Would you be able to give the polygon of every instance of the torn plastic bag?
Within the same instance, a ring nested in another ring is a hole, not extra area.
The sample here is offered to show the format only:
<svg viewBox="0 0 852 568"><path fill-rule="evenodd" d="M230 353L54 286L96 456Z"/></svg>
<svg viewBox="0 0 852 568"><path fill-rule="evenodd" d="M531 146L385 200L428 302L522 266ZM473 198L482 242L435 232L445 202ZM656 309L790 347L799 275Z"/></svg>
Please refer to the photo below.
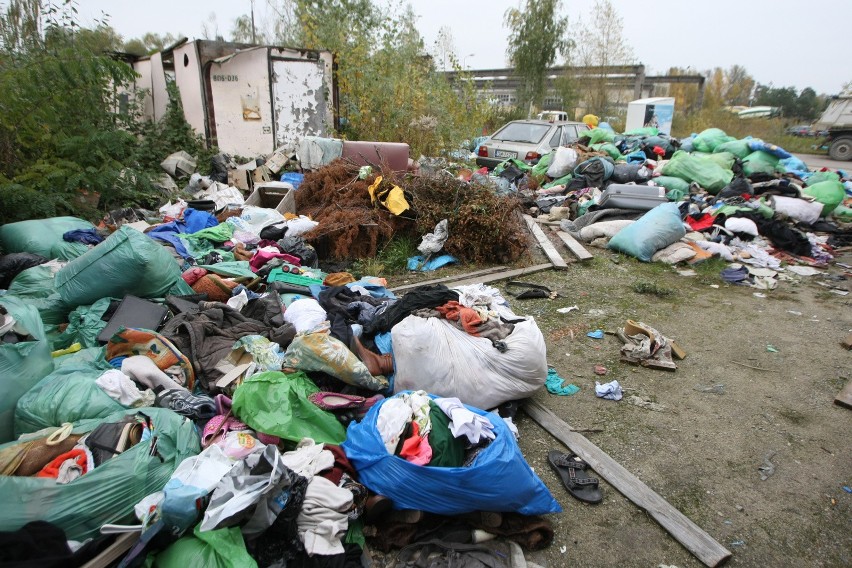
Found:
<svg viewBox="0 0 852 568"><path fill-rule="evenodd" d="M309 395L320 390L303 372L286 373L271 371L256 374L248 378L234 391L232 411L239 419L258 432L278 436L283 439L298 442L307 437L321 443L340 444L345 438L345 432L341 424L333 414L323 410L308 400Z"/></svg>
<svg viewBox="0 0 852 568"><path fill-rule="evenodd" d="M180 462L199 452L199 437L192 422L167 409L147 408L142 411L153 422L156 445L152 439L144 440L68 484L58 484L55 479L45 478L0 476L0 531L15 530L30 521L41 520L51 522L64 530L68 539L81 541L99 536L100 526L109 523L124 523L133 512L134 505L147 495L162 489ZM100 422L117 422L129 415L135 415L138 411L122 410L106 417ZM98 424L92 423L84 427L75 425L74 433L90 432Z"/></svg>
<svg viewBox="0 0 852 568"><path fill-rule="evenodd" d="M440 252L449 236L448 229L448 219L443 219L437 223L433 232L428 233L423 236L421 242L417 248L424 255L431 256Z"/></svg>
<svg viewBox="0 0 852 568"><path fill-rule="evenodd" d="M686 233L677 203L664 203L654 208L632 224L619 231L608 243L607 248L627 254L645 262L651 262L652 257L657 251L666 247L681 239Z"/></svg>
<svg viewBox="0 0 852 568"><path fill-rule="evenodd" d="M0 401L0 444L13 439L15 408L20 398L46 376L52 372L54 367L50 346L46 338L44 328L36 308L18 299L6 296L0 298L0 304L16 322L14 330L30 335L30 339L13 344L0 343L0 375L2 382Z"/></svg>
<svg viewBox="0 0 852 568"><path fill-rule="evenodd" d="M254 452L235 464L228 473L224 475L211 493L210 500L199 528L203 531L213 530L240 524L242 533L248 536L257 536L270 527L289 501L289 488L296 483L297 474L285 466L281 454L275 445L267 445L262 451Z"/></svg>
<svg viewBox="0 0 852 568"><path fill-rule="evenodd" d="M416 465L388 452L377 428L377 421L381 407L390 399L384 399L372 407L363 421L350 423L342 448L359 475L360 481L371 490L392 500L395 508L420 510L443 515L456 515L476 511L517 512L526 515L534 515L560 512L561 508L547 488L526 462L511 432L503 419L496 414L466 405L468 410L489 420L494 427L495 439L480 452L468 467L433 467Z"/></svg>
<svg viewBox="0 0 852 568"><path fill-rule="evenodd" d="M528 397L544 385L547 374L546 348L543 336L532 318L516 323L512 332L504 340L507 350L502 353L495 348L489 339L471 336L442 318L409 316L391 329L395 368L395 392L406 390L423 390L437 395L460 398L464 402L484 408L493 408L507 401ZM516 320L514 316L506 319Z"/></svg>
<svg viewBox="0 0 852 568"><path fill-rule="evenodd" d="M123 226L105 240L82 256L70 262L56 274L55 280L58 293L64 301L73 307L92 304L99 299L109 296L120 298L130 294L143 298L164 297L167 293L182 294L192 294L191 290L181 277L181 272L174 258L161 246L144 234L127 226Z"/></svg>
<svg viewBox="0 0 852 568"><path fill-rule="evenodd" d="M59 336L53 339L52 346L53 350L64 349L75 343L80 343L83 348L99 347L98 336L108 323L101 319L110 307L111 298L103 298L90 306L79 306L68 315L68 326Z"/></svg>

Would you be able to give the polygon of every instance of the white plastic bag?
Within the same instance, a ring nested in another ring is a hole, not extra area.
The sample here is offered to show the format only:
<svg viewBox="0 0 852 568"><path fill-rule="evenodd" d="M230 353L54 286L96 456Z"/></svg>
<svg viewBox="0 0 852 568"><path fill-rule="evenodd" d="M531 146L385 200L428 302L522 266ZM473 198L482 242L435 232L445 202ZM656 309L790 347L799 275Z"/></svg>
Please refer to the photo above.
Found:
<svg viewBox="0 0 852 568"><path fill-rule="evenodd" d="M551 163L546 172L547 176L554 179L560 178L571 172L575 167L579 157L577 153L574 149L566 147L558 147Z"/></svg>
<svg viewBox="0 0 852 568"><path fill-rule="evenodd" d="M395 367L394 391L421 390L443 397L457 397L464 403L483 409L493 408L507 401L528 397L545 383L547 373L546 348L543 336L532 318L516 324L512 333L503 340L508 348L503 354L495 348L489 339L472 336L443 319L409 316L391 329Z"/></svg>

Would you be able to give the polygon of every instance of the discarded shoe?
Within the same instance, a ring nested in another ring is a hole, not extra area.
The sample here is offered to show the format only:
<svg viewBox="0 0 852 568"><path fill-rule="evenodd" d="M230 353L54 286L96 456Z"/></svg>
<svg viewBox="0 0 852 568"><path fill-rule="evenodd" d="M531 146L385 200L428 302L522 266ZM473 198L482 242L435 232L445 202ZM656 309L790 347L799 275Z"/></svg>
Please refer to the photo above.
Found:
<svg viewBox="0 0 852 568"><path fill-rule="evenodd" d="M589 465L572 453L565 453L554 450L548 453L548 462L561 479L564 485L570 494L581 501L592 504L596 504L602 502L602 494L599 488L599 479L588 476L585 472Z"/></svg>

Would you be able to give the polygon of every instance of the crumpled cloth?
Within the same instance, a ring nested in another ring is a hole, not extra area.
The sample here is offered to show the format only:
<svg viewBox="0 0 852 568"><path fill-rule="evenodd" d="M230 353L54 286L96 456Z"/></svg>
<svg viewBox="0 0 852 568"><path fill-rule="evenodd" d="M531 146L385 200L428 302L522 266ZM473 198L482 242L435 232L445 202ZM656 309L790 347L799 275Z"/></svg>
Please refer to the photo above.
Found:
<svg viewBox="0 0 852 568"><path fill-rule="evenodd" d="M433 400L451 420L449 427L452 434L456 438L464 436L471 445L476 445L483 439L492 440L496 438L493 425L488 418L476 414L464 407L459 398L438 398Z"/></svg>
<svg viewBox="0 0 852 568"><path fill-rule="evenodd" d="M124 373L116 369L106 371L95 380L96 384L109 396L124 406L129 407L149 407L154 405L155 396L152 390L140 391L132 379ZM133 360L129 366L133 368ZM142 364L148 365L143 360ZM156 366L151 360L151 365Z"/></svg>
<svg viewBox="0 0 852 568"><path fill-rule="evenodd" d="M334 456L332 452L325 449L323 444L316 444L314 440L310 438L303 438L297 445L295 450L283 453L281 462L294 472L306 478L311 478L321 472L334 466Z"/></svg>
<svg viewBox="0 0 852 568"><path fill-rule="evenodd" d="M353 506L353 495L350 490L339 487L323 477L314 476L308 484L301 510L297 518L298 533L308 555L331 555L344 553L344 548L341 540L348 529L348 517L346 512Z"/></svg>
<svg viewBox="0 0 852 568"><path fill-rule="evenodd" d="M402 434L409 421L415 421L419 427L419 436L426 437L431 431L431 425L429 399L428 395L423 391L415 391L394 396L384 402L379 409L379 414L377 418L377 428L389 454L394 454Z"/></svg>
<svg viewBox="0 0 852 568"><path fill-rule="evenodd" d="M617 401L622 399L623 395L622 388L616 379L608 383L602 384L596 381L595 393L597 397Z"/></svg>

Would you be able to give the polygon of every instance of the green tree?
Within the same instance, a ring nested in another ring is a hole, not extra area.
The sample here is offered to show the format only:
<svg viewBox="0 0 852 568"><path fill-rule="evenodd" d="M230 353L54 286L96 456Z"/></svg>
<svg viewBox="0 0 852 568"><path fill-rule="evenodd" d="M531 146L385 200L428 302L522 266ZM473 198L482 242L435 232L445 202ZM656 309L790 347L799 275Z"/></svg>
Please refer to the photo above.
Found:
<svg viewBox="0 0 852 568"><path fill-rule="evenodd" d="M548 69L554 65L558 55L567 56L571 45L566 33L568 22L567 17L559 15L561 11L561 0L527 0L523 9L511 8L506 11L504 18L504 25L509 28L507 55L510 63L521 80L521 84L518 90L518 100L528 107L528 115L532 115L533 107L540 106L546 90L546 78Z"/></svg>
<svg viewBox="0 0 852 568"><path fill-rule="evenodd" d="M115 47L120 39L103 21L91 30L80 28L74 20L74 4L63 2L59 9L48 3L21 0L0 14L0 175L0 223L36 217L47 217L65 214L96 216L90 205L92 196L105 209L128 205L155 206L160 198L153 191L152 176L160 175L157 164L165 155L148 160L139 149L153 145L155 136L164 136L158 129L139 123L135 114L119 111L120 91L134 81L135 73L129 65L105 55L104 50Z"/></svg>
<svg viewBox="0 0 852 568"><path fill-rule="evenodd" d="M173 35L172 33L161 34L150 32L145 34L140 38L133 38L124 42L122 51L136 55L143 56L158 52L175 43L182 37L182 34Z"/></svg>

